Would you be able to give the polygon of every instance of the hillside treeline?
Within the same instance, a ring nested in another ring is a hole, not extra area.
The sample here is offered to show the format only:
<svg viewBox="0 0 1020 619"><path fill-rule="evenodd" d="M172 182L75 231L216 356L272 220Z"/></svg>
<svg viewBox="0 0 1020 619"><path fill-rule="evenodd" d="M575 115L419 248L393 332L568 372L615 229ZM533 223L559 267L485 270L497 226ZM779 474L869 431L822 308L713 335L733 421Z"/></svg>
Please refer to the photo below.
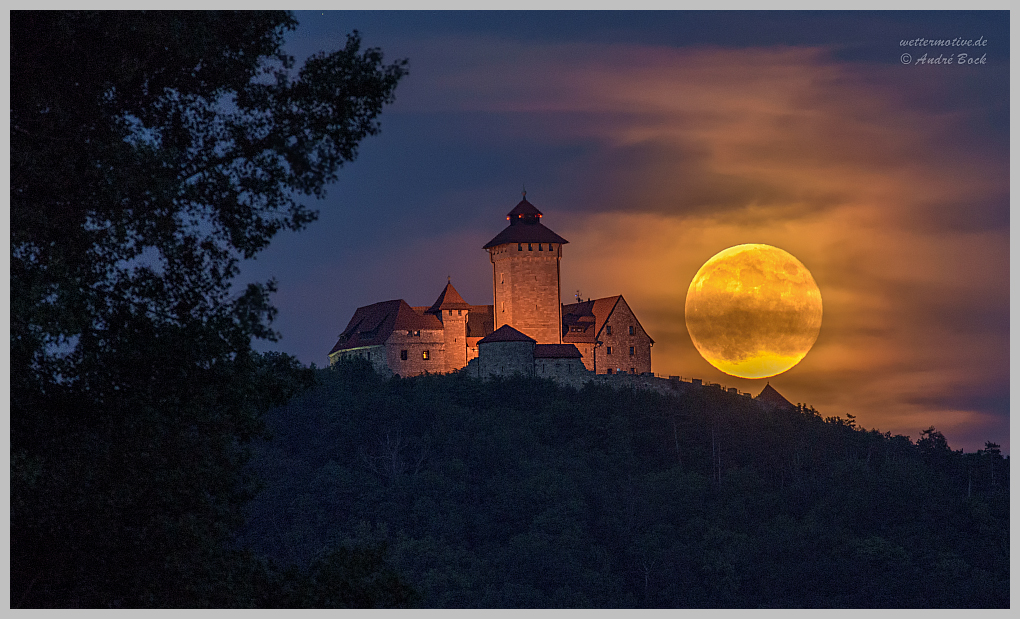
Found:
<svg viewBox="0 0 1020 619"><path fill-rule="evenodd" d="M853 419L825 418L809 407L791 411L764 410L752 401L706 387L675 397L591 385L578 391L538 379L517 378L483 383L461 375L384 379L361 363L317 371L317 385L269 414L270 439L257 450L252 466L266 485L253 504L243 540L281 564L304 570L349 549L372 549L378 561L416 592L405 603L436 607L1009 607L1009 462L992 443L974 454L951 450L943 434L930 427L916 440L857 427Z"/></svg>

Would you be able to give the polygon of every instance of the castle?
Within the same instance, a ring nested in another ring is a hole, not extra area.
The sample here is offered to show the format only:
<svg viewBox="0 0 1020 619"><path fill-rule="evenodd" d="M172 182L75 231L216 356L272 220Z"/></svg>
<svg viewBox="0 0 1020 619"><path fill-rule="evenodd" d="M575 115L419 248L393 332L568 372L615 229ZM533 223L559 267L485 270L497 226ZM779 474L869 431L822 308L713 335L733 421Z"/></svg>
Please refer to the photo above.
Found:
<svg viewBox="0 0 1020 619"><path fill-rule="evenodd" d="M446 373L465 369L469 374L481 377L516 374L534 375L573 381L596 374L651 374L651 347L653 342L621 295L566 304L561 303L560 261L565 240L541 223L542 213L524 197L507 215L508 225L482 248L488 251L493 271L493 305L473 305L466 302L449 281L431 306L411 306L402 299L381 302L358 308L329 354L330 365L344 358L359 357L369 360L379 372L407 377L428 373Z"/></svg>

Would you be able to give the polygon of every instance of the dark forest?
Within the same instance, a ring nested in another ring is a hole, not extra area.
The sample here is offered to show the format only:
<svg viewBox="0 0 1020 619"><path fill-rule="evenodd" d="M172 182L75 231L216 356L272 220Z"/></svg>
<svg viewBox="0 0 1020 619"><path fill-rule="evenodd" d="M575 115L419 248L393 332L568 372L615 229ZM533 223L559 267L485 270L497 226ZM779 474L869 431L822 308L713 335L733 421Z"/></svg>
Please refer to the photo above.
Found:
<svg viewBox="0 0 1020 619"><path fill-rule="evenodd" d="M577 391L531 377L483 383L460 375L382 379L366 365L349 364L317 372L317 385L269 415L270 440L257 450L254 466L266 485L253 504L244 540L282 565L309 566L341 548L374 549L415 593L400 603L429 607L1005 607L1009 605L1009 462L993 443L970 455L951 450L943 434L930 427L917 440L857 427L853 419L825 418L811 407L777 411L709 387L674 397L641 391L592 386Z"/></svg>

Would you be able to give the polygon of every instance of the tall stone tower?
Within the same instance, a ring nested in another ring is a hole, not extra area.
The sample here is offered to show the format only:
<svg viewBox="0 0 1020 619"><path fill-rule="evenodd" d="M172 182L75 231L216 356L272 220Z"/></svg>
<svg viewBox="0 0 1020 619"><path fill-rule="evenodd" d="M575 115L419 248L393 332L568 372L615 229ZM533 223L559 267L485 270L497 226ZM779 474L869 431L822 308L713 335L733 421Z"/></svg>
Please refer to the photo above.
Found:
<svg viewBox="0 0 1020 619"><path fill-rule="evenodd" d="M508 325L533 338L540 344L561 343L562 331L559 264L563 246L567 241L540 223L542 213L526 200L526 191L523 198L508 214L509 225L482 248L489 251L493 267L494 329Z"/></svg>
<svg viewBox="0 0 1020 619"><path fill-rule="evenodd" d="M425 313L435 315L443 324L444 350L444 372L451 372L464 367L467 363L467 348L466 344L467 330L467 323L470 306L449 282L435 302Z"/></svg>

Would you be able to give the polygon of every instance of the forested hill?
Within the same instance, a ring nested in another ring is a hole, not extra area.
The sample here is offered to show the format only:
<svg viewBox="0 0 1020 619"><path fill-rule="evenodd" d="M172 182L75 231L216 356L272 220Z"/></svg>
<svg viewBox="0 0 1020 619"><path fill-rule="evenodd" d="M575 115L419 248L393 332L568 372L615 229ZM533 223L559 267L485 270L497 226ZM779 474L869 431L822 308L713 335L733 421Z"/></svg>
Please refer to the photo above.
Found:
<svg viewBox="0 0 1020 619"><path fill-rule="evenodd" d="M459 375L384 380L362 364L318 371L318 384L269 416L272 439L259 448L253 463L266 485L253 505L245 540L284 564L304 565L340 546L386 548L387 562L417 593L413 604L430 607L1009 607L1009 462L994 446L970 455L951 450L940 433L932 428L918 441L855 427L851 419L824 419L813 411L764 411L752 401L707 388L676 397L591 386L577 391L543 380L522 378L484 383Z"/></svg>

